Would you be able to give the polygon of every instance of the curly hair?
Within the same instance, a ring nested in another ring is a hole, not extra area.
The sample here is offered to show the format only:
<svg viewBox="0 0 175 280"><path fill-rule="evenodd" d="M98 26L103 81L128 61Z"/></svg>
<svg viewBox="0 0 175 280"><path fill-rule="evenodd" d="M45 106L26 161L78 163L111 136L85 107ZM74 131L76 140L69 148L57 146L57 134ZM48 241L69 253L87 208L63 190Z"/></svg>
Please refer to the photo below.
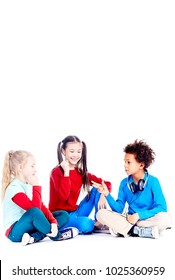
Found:
<svg viewBox="0 0 175 280"><path fill-rule="evenodd" d="M156 155L152 148L145 142L143 140L139 140L137 138L134 142L125 146L124 151L125 153L134 154L136 161L140 163L143 162L145 166L144 167L145 171L155 160L155 157Z"/></svg>

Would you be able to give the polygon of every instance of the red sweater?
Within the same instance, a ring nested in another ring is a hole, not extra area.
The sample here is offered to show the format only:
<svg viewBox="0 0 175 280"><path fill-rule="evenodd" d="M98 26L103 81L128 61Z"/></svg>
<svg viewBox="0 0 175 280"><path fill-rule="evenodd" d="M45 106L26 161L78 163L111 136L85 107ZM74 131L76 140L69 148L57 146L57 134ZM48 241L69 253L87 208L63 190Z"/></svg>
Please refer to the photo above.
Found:
<svg viewBox="0 0 175 280"><path fill-rule="evenodd" d="M70 171L69 176L66 177L58 166L51 171L50 180L50 195L49 208L51 212L59 210L74 211L77 209L78 205L76 204L82 187L83 182L82 181L82 176L78 171L77 169L71 170ZM101 183L103 179L99 178L98 179L95 175L89 174L88 175L90 182L93 181L97 183ZM110 182L104 181L110 192L112 188L112 187Z"/></svg>

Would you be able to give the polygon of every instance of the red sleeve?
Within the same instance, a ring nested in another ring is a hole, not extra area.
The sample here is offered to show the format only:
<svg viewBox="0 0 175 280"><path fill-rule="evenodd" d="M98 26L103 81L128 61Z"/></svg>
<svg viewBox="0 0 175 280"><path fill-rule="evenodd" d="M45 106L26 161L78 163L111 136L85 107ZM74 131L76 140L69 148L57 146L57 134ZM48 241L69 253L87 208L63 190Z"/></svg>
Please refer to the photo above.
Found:
<svg viewBox="0 0 175 280"><path fill-rule="evenodd" d="M22 193L18 193L12 197L12 201L17 204L17 205L25 210L27 210L33 207L31 200L30 200L26 194L21 192Z"/></svg>
<svg viewBox="0 0 175 280"><path fill-rule="evenodd" d="M33 195L32 202L34 207L37 207L41 209L42 202L41 191L41 186L33 186Z"/></svg>
<svg viewBox="0 0 175 280"><path fill-rule="evenodd" d="M42 203L41 209L44 214L50 223L54 223L58 224L57 220L56 220L52 214L46 206Z"/></svg>
<svg viewBox="0 0 175 280"><path fill-rule="evenodd" d="M58 198L59 196L61 200L65 201L69 199L71 187L71 181L69 176L64 176L64 175L60 169L61 168L54 168L52 172L50 178L50 187L51 185L58 194Z"/></svg>
<svg viewBox="0 0 175 280"><path fill-rule="evenodd" d="M104 180L95 176L95 175L88 173L88 176L91 183L92 185L92 181L93 181L100 184L103 182L101 181L105 181L104 182L106 185L110 193L112 189L112 185L111 182L107 181Z"/></svg>
<svg viewBox="0 0 175 280"><path fill-rule="evenodd" d="M31 201L25 193L18 193L12 198L13 202L17 204L17 205L25 210L29 210L30 208L35 207L39 208L44 214L50 223L54 223L58 224L56 219L54 218L52 214L46 207L42 202L41 199L41 194L38 187L39 186L35 187L37 186L33 187L33 200ZM40 200L39 198L40 196Z"/></svg>
<svg viewBox="0 0 175 280"><path fill-rule="evenodd" d="M27 210L33 207L37 207L37 208L41 209L42 200L41 199L41 187L39 186L33 186L33 196L31 201L29 198L25 193L21 192L16 194L12 197L12 201L25 210Z"/></svg>

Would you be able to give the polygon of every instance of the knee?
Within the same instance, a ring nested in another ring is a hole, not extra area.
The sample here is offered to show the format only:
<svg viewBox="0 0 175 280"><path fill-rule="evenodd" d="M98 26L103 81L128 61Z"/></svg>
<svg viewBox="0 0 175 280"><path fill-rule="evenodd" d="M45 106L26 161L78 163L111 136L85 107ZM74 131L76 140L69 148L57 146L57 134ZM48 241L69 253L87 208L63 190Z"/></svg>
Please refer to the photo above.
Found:
<svg viewBox="0 0 175 280"><path fill-rule="evenodd" d="M64 219L65 223L68 223L69 221L69 213L63 210L61 210L61 215Z"/></svg>
<svg viewBox="0 0 175 280"><path fill-rule="evenodd" d="M58 210L60 211L53 212L53 215L56 219L57 217L61 219L61 218L64 219L65 223L68 223L69 219L69 213L68 212L63 210Z"/></svg>
<svg viewBox="0 0 175 280"><path fill-rule="evenodd" d="M60 211L60 217L59 215L60 219L64 220L64 224L67 224L69 221L69 213L63 210Z"/></svg>
<svg viewBox="0 0 175 280"><path fill-rule="evenodd" d="M59 210L59 211L52 212L53 215L55 219L56 219L59 226L59 228L61 228L65 226L69 221L69 214L68 212L63 210Z"/></svg>
<svg viewBox="0 0 175 280"><path fill-rule="evenodd" d="M86 216L81 222L81 224L79 224L79 230L80 232L85 234L90 233L93 231L95 222L91 219L90 218L86 218Z"/></svg>
<svg viewBox="0 0 175 280"><path fill-rule="evenodd" d="M108 210L106 209L101 209L97 212L96 217L96 219L100 222L102 223L102 220L101 220L105 215Z"/></svg>
<svg viewBox="0 0 175 280"><path fill-rule="evenodd" d="M166 212L160 212L162 213L158 213L157 216L159 220L159 225L160 229L165 229L172 226L172 219L170 214Z"/></svg>
<svg viewBox="0 0 175 280"><path fill-rule="evenodd" d="M42 212L39 208L35 207L33 207L28 210L26 211L30 214L35 214L36 215L41 213Z"/></svg>
<svg viewBox="0 0 175 280"><path fill-rule="evenodd" d="M94 186L91 190L90 195L91 200L92 199L96 197L96 195L100 196L100 194Z"/></svg>
<svg viewBox="0 0 175 280"><path fill-rule="evenodd" d="M170 214L166 212L159 212L159 213L155 215L152 219L153 220L155 225L158 227L159 231L160 232L168 228L172 228L171 227L172 222Z"/></svg>

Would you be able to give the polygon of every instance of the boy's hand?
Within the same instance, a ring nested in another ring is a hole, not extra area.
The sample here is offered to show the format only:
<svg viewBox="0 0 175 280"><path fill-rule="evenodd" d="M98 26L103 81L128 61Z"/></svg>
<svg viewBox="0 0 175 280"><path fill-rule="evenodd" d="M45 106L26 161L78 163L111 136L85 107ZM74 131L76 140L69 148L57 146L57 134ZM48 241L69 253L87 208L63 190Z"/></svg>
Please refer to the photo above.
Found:
<svg viewBox="0 0 175 280"><path fill-rule="evenodd" d="M109 191L105 183L104 182L103 180L101 184L100 184L93 181L92 182L93 185L96 189L97 187L98 192L99 192L105 195L106 197L109 193Z"/></svg>
<svg viewBox="0 0 175 280"><path fill-rule="evenodd" d="M139 217L138 213L133 214L127 215L127 221L132 224L134 224L132 225L136 224L139 219Z"/></svg>

